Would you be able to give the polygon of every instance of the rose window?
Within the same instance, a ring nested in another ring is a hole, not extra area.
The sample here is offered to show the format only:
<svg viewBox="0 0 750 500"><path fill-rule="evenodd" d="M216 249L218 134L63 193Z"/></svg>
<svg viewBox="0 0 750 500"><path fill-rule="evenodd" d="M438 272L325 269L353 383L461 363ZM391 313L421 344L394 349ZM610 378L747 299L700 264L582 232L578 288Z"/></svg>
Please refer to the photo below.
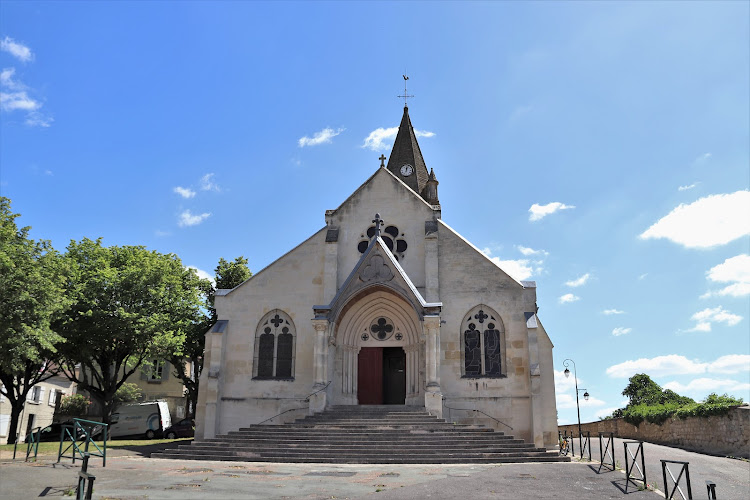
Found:
<svg viewBox="0 0 750 500"><path fill-rule="evenodd" d="M388 248L394 255L397 260L404 258L407 247L407 243L404 238L404 234L400 232L398 227L391 225L382 230L380 236ZM362 241L360 241L357 248L360 253L364 253L368 247L370 240L375 236L375 226L373 225L366 230L366 240L364 234L361 235Z"/></svg>

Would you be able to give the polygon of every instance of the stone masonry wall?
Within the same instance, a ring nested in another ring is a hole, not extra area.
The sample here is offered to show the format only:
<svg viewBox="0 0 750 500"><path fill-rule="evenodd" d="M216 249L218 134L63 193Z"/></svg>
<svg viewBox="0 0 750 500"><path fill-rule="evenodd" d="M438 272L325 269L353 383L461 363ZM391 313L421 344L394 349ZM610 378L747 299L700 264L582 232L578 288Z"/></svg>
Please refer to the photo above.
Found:
<svg viewBox="0 0 750 500"><path fill-rule="evenodd" d="M613 432L616 437L639 440L680 448L693 451L718 455L750 458L750 406L735 407L725 415L705 417L693 417L682 420L677 418L669 419L661 425L644 422L637 427L626 422L621 418L581 424L581 429L584 434L589 431L593 442L600 432ZM558 426L559 431L578 436L578 424Z"/></svg>

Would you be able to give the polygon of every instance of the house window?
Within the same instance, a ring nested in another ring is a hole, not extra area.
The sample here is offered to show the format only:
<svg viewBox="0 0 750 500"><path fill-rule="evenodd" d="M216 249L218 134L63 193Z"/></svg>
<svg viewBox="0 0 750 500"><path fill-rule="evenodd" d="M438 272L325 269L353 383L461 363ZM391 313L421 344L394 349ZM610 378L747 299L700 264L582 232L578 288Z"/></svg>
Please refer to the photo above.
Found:
<svg viewBox="0 0 750 500"><path fill-rule="evenodd" d="M462 375L469 378L486 377L501 377L506 375L505 350L505 334L503 322L499 315L492 309L484 305L479 305L472 309L464 318L461 324L461 342L463 353Z"/></svg>
<svg viewBox="0 0 750 500"><path fill-rule="evenodd" d="M30 390L27 397L27 401L38 404L42 399L43 394L44 390L41 386L34 386L31 391Z"/></svg>
<svg viewBox="0 0 750 500"><path fill-rule="evenodd" d="M58 397L58 394L62 394L58 391L56 391L51 389L50 392L48 401L48 405L53 407L57 404L56 403Z"/></svg>
<svg viewBox="0 0 750 500"><path fill-rule="evenodd" d="M267 314L260 322L256 331L255 342L253 372L254 378L261 379L293 379L294 373L296 331L291 318L281 310L276 309Z"/></svg>
<svg viewBox="0 0 750 500"><path fill-rule="evenodd" d="M149 373L148 380L154 382L158 382L162 381L163 374L164 368L164 362L162 361L155 360L151 368Z"/></svg>

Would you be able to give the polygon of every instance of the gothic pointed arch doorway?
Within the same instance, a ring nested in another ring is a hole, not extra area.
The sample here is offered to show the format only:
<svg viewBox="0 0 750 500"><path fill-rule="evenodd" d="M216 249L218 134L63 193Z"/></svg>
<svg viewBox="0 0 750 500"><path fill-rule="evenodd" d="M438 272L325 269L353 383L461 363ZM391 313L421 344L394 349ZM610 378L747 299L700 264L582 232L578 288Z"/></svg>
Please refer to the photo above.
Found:
<svg viewBox="0 0 750 500"><path fill-rule="evenodd" d="M335 324L335 333L337 348L335 375L337 386L333 390L340 399L340 404L423 404L424 356L420 356L421 338L421 323L413 305L399 294L385 287L374 287L363 291L352 298L341 311L339 319Z"/></svg>

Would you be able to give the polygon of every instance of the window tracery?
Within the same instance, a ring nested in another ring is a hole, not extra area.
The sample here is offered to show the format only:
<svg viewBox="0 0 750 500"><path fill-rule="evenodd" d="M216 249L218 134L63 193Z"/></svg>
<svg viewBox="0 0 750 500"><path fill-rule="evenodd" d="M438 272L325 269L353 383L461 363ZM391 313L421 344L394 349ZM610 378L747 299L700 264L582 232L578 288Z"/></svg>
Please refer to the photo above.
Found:
<svg viewBox="0 0 750 500"><path fill-rule="evenodd" d="M381 232L380 236L386 245L393 254L397 260L404 259L408 245L404 237L404 233L401 233L398 227L393 225L387 225ZM361 235L362 240L358 244L357 249L362 254L366 251L370 241L375 234L375 226L372 225L367 229L366 234Z"/></svg>
<svg viewBox="0 0 750 500"><path fill-rule="evenodd" d="M472 309L464 318L461 324L461 338L463 354L463 364L462 369L464 377L500 377L505 375L505 332L502 320L496 312L484 305L479 305Z"/></svg>
<svg viewBox="0 0 750 500"><path fill-rule="evenodd" d="M283 311L277 309L267 314L260 322L256 331L254 355L254 378L263 379L292 379L294 375L295 347L296 333L294 325L290 317Z"/></svg>

